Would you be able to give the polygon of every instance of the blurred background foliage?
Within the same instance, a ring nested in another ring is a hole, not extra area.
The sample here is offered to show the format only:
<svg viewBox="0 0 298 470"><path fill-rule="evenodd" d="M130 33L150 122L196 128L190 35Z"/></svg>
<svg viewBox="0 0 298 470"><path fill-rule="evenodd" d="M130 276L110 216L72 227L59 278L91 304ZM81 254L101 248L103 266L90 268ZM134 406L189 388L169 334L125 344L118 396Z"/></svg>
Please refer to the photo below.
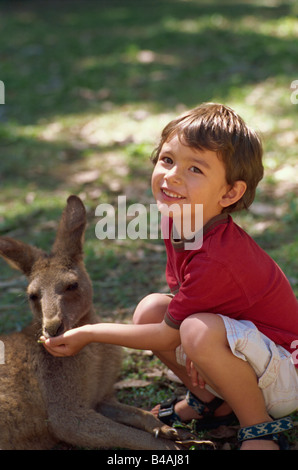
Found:
<svg viewBox="0 0 298 470"><path fill-rule="evenodd" d="M94 284L94 299L97 310L105 320L129 321L135 305L147 293L165 289L164 269L165 257L162 240L96 240L94 229L96 222L95 207L103 201L116 205L118 195L127 195L127 205L134 202L153 203L150 187L152 167L149 158L166 123L186 109L206 101L221 102L232 107L253 127L261 133L264 143L265 176L258 189L256 200L249 212L236 215L236 219L280 265L287 275L298 296L298 187L298 134L297 121L298 105L293 102L297 95L291 85L298 77L297 55L298 45L298 8L295 0L143 0L25 1L3 0L0 5L0 79L5 83L5 104L0 105L0 234L12 236L48 249L54 237L58 219L69 193L79 194L87 207L89 224L86 239L86 263ZM1 262L0 283L0 330L7 331L22 327L30 318L24 293L26 280Z"/></svg>
<svg viewBox="0 0 298 470"><path fill-rule="evenodd" d="M298 78L297 56L298 34L297 6L295 1L264 0L260 1L132 0L42 1L2 1L0 8L0 79L5 83L5 104L0 105L0 182L0 233L17 237L48 248L53 238L59 215L69 194L74 193L81 196L88 208L89 226L86 244L86 259L95 287L95 301L102 315L130 311L140 298L148 292L164 288L164 255L161 241L97 240L94 233L96 206L104 201L116 205L118 195L127 195L127 205L134 202L153 203L150 188L151 164L149 159L164 125L179 113L204 101L222 102L233 107L252 126L262 134L265 151L265 176L259 187L256 201L250 212L237 215L235 219L283 266L297 294L297 223L298 217L297 184L298 171L297 156L298 139L297 118L298 105L292 103L295 90L291 89L291 83ZM17 276L2 264L0 281ZM4 287L4 298L11 290Z"/></svg>

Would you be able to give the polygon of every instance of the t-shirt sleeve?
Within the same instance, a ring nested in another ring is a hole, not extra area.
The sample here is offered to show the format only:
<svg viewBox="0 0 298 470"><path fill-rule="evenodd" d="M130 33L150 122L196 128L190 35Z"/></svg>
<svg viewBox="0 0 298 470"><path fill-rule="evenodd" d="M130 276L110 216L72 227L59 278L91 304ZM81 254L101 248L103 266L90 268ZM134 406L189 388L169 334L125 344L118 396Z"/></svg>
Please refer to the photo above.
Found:
<svg viewBox="0 0 298 470"><path fill-rule="evenodd" d="M206 312L223 314L224 315L228 313L232 317L237 318L237 314L243 307L248 305L248 301L243 290L237 283L234 275L228 269L225 264L212 260L208 257L197 260L195 256L187 265L184 270L182 282L178 292L171 301L165 316L165 322L170 326L179 330L180 325L185 318L192 314Z"/></svg>

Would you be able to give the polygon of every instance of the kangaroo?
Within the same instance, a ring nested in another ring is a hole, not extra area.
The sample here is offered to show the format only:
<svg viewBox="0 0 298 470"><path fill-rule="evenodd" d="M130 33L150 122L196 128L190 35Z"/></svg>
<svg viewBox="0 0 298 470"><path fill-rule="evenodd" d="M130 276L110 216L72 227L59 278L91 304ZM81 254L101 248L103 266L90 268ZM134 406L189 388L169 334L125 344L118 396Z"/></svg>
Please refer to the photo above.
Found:
<svg viewBox="0 0 298 470"><path fill-rule="evenodd" d="M0 450L18 450L51 449L60 442L87 448L116 448L150 450L181 449L178 432L162 423L149 412L119 403L114 396L113 387L121 366L121 348L117 346L94 343L87 346L74 357L56 358L49 354L38 340L41 335L48 337L61 334L71 328L101 321L95 314L92 302L92 285L83 261L83 242L86 224L86 212L82 201L72 194L68 199L60 220L55 240L50 255L44 251L8 237L0 237L0 255L13 267L22 271L28 278L27 294L33 315L33 322L21 331L0 337L5 355L0 367Z"/></svg>

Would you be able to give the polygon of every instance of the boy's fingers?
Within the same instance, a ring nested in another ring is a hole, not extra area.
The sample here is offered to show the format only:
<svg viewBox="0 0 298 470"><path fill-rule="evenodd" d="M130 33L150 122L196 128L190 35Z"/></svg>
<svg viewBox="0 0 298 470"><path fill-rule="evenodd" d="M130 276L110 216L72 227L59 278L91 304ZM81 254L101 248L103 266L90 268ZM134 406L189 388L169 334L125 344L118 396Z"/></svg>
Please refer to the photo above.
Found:
<svg viewBox="0 0 298 470"><path fill-rule="evenodd" d="M68 355L66 350L67 350L66 344L65 343L65 339L61 338L62 334L60 337L55 337L47 338L43 336L42 336L38 339L38 343L42 343L47 351L53 355L59 357L65 356Z"/></svg>
<svg viewBox="0 0 298 470"><path fill-rule="evenodd" d="M40 338L38 340L39 343L42 343L53 346L58 346L64 344L65 344L65 340L64 335L59 335L61 336L47 338L43 336L40 336Z"/></svg>
<svg viewBox="0 0 298 470"><path fill-rule="evenodd" d="M198 376L198 384L200 388L205 388L205 382L199 374Z"/></svg>
<svg viewBox="0 0 298 470"><path fill-rule="evenodd" d="M187 356L186 361L186 366L187 374L190 375L191 371L191 362L189 358Z"/></svg>
<svg viewBox="0 0 298 470"><path fill-rule="evenodd" d="M65 340L64 335L54 337L46 338L45 343L46 345L55 347L60 346L65 344Z"/></svg>
<svg viewBox="0 0 298 470"><path fill-rule="evenodd" d="M67 355L66 352L66 346L63 344L53 347L52 346L45 343L44 346L47 351L54 356L59 357L63 357Z"/></svg>

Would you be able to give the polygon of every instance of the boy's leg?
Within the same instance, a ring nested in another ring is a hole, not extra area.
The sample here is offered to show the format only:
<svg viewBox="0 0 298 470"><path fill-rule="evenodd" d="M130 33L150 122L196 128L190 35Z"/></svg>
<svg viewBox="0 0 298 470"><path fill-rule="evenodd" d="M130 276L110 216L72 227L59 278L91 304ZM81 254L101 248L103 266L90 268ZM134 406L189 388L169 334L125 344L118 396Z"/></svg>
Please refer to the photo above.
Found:
<svg viewBox="0 0 298 470"><path fill-rule="evenodd" d="M227 401L216 411L215 415L226 414L225 407L229 410L233 409L243 427L268 421L272 421L266 410L263 395L257 384L257 378L253 370L248 363L234 356L229 347L226 336L226 331L222 318L218 315L205 313L189 316L182 324L180 330L182 344L185 352L195 365L199 373L209 386ZM140 302L134 316L134 323L150 323L162 321L171 297L163 294L151 294ZM176 360L175 351L164 352L154 352L182 381L189 390L199 398L207 403L215 396L203 388L193 387L185 368L178 364ZM240 449L276 449L279 447L274 442L261 440L245 441ZM175 411L183 419L188 419L183 413L187 413L187 405L185 400L175 405ZM192 414L189 419L197 417Z"/></svg>
<svg viewBox="0 0 298 470"><path fill-rule="evenodd" d="M216 396L206 389L199 386L194 386L189 375L188 375L185 367L177 363L175 351L164 351L160 352L154 351L154 353L167 367L173 371L176 376L180 378L186 388L194 395L205 403L207 404L206 409L208 409L208 403L212 401ZM186 399L185 399L175 403L175 413L179 416L181 420L186 422L192 419L200 419L201 417L193 408L188 405ZM214 416L226 416L230 414L232 410L228 403L224 402L214 411ZM157 416L159 411L160 405L158 405L151 411Z"/></svg>
<svg viewBox="0 0 298 470"><path fill-rule="evenodd" d="M151 294L141 300L134 313L133 320L134 324L156 323L163 320L166 310L172 298L166 294ZM204 388L201 388L193 385L185 367L179 364L176 359L175 351L154 351L154 354L170 369L174 372L174 373L192 393L204 402L208 403L214 399L214 395ZM187 403L185 399L175 404L175 412L179 415L181 419L187 421L193 419L199 419L200 417ZM215 416L226 416L231 412L231 408L227 403L223 403L215 412ZM151 411L157 415L159 410L160 405L158 405Z"/></svg>
<svg viewBox="0 0 298 470"><path fill-rule="evenodd" d="M162 294L158 293L154 293L147 296L140 301L135 310L133 317L133 324L141 324L158 323L162 322L167 308L172 298L170 295Z"/></svg>
<svg viewBox="0 0 298 470"><path fill-rule="evenodd" d="M248 426L272 420L267 412L262 392L258 386L256 374L248 362L238 358L231 352L226 336L226 332L223 320L220 316L208 313L193 315L185 319L180 328L181 340L185 353L193 362L200 375L211 388L226 400L237 416L241 427ZM259 440L257 441L247 441L243 443L241 449L278 449L277 445L271 441Z"/></svg>

